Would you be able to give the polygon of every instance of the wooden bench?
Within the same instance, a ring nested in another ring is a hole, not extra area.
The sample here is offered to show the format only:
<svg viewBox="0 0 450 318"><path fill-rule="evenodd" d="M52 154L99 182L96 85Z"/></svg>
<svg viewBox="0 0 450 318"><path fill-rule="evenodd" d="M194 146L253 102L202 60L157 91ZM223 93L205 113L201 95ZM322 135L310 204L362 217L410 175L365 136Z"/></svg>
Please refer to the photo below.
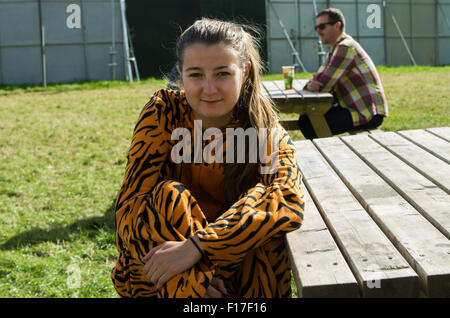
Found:
<svg viewBox="0 0 450 318"><path fill-rule="evenodd" d="M450 297L450 126L420 130L375 133L307 140L295 141L298 164L303 176L306 205L304 223L300 229L286 235L287 246L299 297L416 297L423 294L432 297Z"/></svg>

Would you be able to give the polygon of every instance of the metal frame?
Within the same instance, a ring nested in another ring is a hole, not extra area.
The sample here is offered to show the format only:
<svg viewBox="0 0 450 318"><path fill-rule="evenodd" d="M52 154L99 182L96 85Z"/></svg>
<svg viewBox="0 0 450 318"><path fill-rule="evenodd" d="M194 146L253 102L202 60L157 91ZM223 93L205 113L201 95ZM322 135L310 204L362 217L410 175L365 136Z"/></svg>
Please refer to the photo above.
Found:
<svg viewBox="0 0 450 318"><path fill-rule="evenodd" d="M36 65L41 71L34 70L33 75L38 82L45 86L50 82L58 82L58 79L48 77L49 56L45 54L51 47L72 46L81 48L83 52L80 58L84 64L83 71L80 73L84 80L91 80L93 73L89 63L90 59L89 48L96 46L103 46L107 48L114 42L115 47L123 45L122 39L111 39L111 34L106 32L104 38L94 39L90 42L88 39L89 30L86 24L87 20L85 13L89 8L90 1L82 0L73 1L80 5L81 15L81 40L77 39L72 42L66 43L56 41L48 42L49 29L45 28L46 20L50 18L44 14L48 4L61 4L61 2L56 0L21 0L19 1L0 1L0 11L3 5L11 6L18 4L26 6L28 12L38 17L36 22L31 25L31 21L28 27L38 30L37 36L30 37L30 40L26 43L7 43L0 38L0 67L10 62L4 58L6 58L5 54L8 48L22 48L27 49L36 48L40 48L40 63ZM11 81L9 76L2 67L0 70L0 85L10 85ZM117 2L120 0L96 0L95 3L99 4L104 4L109 13L111 2ZM106 65L110 62L108 49L106 49L104 59ZM110 73L100 74L107 81L110 77ZM21 19L21 16L15 16L10 19ZM25 76L22 83L28 83ZM120 79L124 76L120 70ZM121 22L116 19L116 24ZM114 8L118 11L118 5ZM113 33L116 26L113 25ZM71 3L67 1L67 6ZM35 77L40 75L40 79ZM65 11L60 14L66 14ZM5 26L3 23L0 27ZM112 36L117 36L117 33Z"/></svg>

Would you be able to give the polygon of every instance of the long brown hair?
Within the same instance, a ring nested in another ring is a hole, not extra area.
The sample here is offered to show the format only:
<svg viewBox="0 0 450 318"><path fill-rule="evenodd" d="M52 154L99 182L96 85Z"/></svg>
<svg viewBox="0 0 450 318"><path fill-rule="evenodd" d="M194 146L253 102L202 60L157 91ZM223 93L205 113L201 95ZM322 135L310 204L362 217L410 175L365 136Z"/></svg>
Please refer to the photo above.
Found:
<svg viewBox="0 0 450 318"><path fill-rule="evenodd" d="M181 34L177 43L176 51L179 65L182 70L184 50L190 45L197 43L202 43L209 45L223 43L236 51L242 68L250 61L251 67L247 80L243 83L239 99L234 109L233 117L238 120L238 125L245 130L252 127L258 132L260 128L275 128L278 123L278 115L273 106L273 102L262 93L260 83L263 67L259 52L259 43L255 35L261 34L255 27L241 25L236 23L206 18L198 20ZM258 177L258 167L260 163L260 157L257 163L250 163L248 151L246 153L246 163L228 163L224 163L224 176L223 185L226 200L230 204L234 203L240 195L256 184ZM237 142L235 146L234 154L237 154ZM250 149L247 140L245 149Z"/></svg>

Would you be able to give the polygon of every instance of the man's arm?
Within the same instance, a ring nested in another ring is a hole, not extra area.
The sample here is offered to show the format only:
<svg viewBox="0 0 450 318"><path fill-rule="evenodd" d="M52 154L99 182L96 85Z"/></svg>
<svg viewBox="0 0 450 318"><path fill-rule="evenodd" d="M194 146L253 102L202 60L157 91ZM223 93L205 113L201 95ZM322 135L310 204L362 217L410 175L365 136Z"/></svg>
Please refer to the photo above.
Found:
<svg viewBox="0 0 450 318"><path fill-rule="evenodd" d="M328 92L332 91L335 86L344 75L354 66L355 60L355 52L353 48L348 46L338 45L335 50L333 54L327 63L322 66L309 82L305 85L305 89L312 91L317 91Z"/></svg>
<svg viewBox="0 0 450 318"><path fill-rule="evenodd" d="M324 85L320 82L312 79L304 86L304 89L310 91L314 92L318 92L321 88Z"/></svg>

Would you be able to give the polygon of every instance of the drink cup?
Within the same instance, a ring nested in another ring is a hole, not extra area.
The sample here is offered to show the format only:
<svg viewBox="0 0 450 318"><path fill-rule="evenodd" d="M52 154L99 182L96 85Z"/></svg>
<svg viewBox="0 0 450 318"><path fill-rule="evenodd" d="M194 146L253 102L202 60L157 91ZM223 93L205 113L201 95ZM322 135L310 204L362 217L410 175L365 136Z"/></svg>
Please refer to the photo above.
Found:
<svg viewBox="0 0 450 318"><path fill-rule="evenodd" d="M282 66L283 75L284 77L285 89L293 89L293 82L295 70L295 67L293 66Z"/></svg>

